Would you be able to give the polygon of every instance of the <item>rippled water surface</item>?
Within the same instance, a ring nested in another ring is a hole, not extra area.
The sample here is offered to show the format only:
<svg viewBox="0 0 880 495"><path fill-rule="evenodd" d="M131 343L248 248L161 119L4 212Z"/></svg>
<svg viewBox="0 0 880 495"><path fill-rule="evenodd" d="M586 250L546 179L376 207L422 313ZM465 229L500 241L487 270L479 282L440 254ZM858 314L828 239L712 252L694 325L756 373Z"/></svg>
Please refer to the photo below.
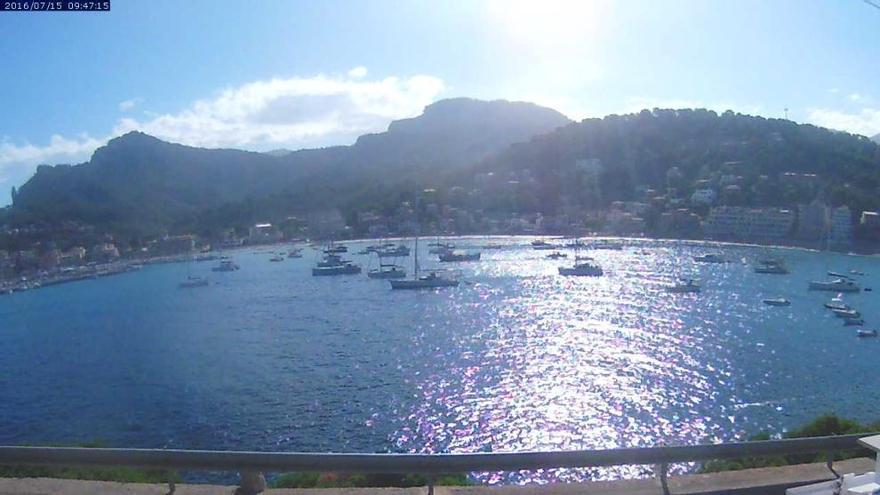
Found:
<svg viewBox="0 0 880 495"><path fill-rule="evenodd" d="M824 279L826 270L866 272L859 283L880 290L880 263L876 258L812 252L728 246L720 248L731 264L696 264L691 257L720 249L676 243L635 243L621 250L589 252L607 271L603 278L565 278L555 274L560 263L526 247L527 239L508 239L506 249L483 252L483 262L456 265L464 282L459 288L424 293L392 292L387 283L362 276L310 277L314 254L270 264L269 251L232 253L242 270L231 273L212 273L211 262L149 266L138 272L0 297L0 444L69 443L99 439L112 446L309 451L483 452L645 446L739 439L761 430L780 432L828 411L863 420L876 420L880 339L859 339L821 306L832 294L805 290L809 279ZM793 273L787 276L753 274L750 263L770 253L785 258ZM880 327L880 315L873 291L846 297L864 316L869 328ZM559 471L508 475L507 481L612 476L614 472ZM662 289L683 274L698 277L704 286L701 294L669 294ZM177 284L189 274L208 276L211 286L178 290ZM760 299L782 296L793 301L790 307L765 307ZM504 481L503 475L483 475L486 482ZM481 239L459 240L459 245L483 243ZM368 258L351 255L367 267Z"/></svg>

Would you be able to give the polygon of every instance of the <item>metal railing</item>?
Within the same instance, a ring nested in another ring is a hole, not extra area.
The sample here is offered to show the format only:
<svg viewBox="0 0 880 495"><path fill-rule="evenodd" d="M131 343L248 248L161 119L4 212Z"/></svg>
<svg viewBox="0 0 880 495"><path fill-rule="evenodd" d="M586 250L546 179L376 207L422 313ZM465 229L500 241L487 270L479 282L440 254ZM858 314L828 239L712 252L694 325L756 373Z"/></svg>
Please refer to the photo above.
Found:
<svg viewBox="0 0 880 495"><path fill-rule="evenodd" d="M870 434L850 435L684 446L543 452L453 454L377 454L299 453L147 449L55 447L26 447L0 446L0 465L32 466L129 467L152 469L235 471L242 472L240 494L258 493L266 487L261 472L401 473L426 475L430 481L438 474L477 472L535 470L540 469L602 467L625 465L655 465L664 493L669 493L665 478L669 464L718 459L832 452L862 448L857 440ZM833 456L829 455L826 462L831 470ZM433 493L433 482L428 482L429 493Z"/></svg>

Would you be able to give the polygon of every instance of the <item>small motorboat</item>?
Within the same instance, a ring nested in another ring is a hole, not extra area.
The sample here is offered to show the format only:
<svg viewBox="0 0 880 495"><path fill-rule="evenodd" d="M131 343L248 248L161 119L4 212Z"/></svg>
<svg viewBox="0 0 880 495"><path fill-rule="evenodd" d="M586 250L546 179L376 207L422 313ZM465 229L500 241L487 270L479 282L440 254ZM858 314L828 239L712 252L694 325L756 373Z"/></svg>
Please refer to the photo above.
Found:
<svg viewBox="0 0 880 495"><path fill-rule="evenodd" d="M690 279L683 283L678 283L670 286L666 286L665 289L667 292L676 293L697 293L701 291L701 286L691 279Z"/></svg>
<svg viewBox="0 0 880 495"><path fill-rule="evenodd" d="M845 318L844 321L844 326L863 326L865 322L864 321L863 319L859 318Z"/></svg>
<svg viewBox="0 0 880 495"><path fill-rule="evenodd" d="M273 262L282 262L285 258L281 255L275 255L268 261Z"/></svg>
<svg viewBox="0 0 880 495"><path fill-rule="evenodd" d="M832 309L832 311L836 317L843 318L860 318L861 314L857 311L853 309Z"/></svg>
<svg viewBox="0 0 880 495"><path fill-rule="evenodd" d="M530 243L533 250L551 250L556 249L556 246L547 242L543 240L535 240Z"/></svg>
<svg viewBox="0 0 880 495"><path fill-rule="evenodd" d="M828 276L838 278L845 279L847 279L851 278L847 275L842 273L832 271L828 271L827 274Z"/></svg>
<svg viewBox="0 0 880 495"><path fill-rule="evenodd" d="M704 255L698 256L694 256L693 259L695 262L708 263L725 263L726 261L724 257L720 254L716 253L710 253Z"/></svg>
<svg viewBox="0 0 880 495"><path fill-rule="evenodd" d="M303 256L301 250L291 250L287 255L288 258L302 258Z"/></svg>
<svg viewBox="0 0 880 495"><path fill-rule="evenodd" d="M839 301L831 300L833 301L824 303L824 307L828 309L835 310L848 310L853 309L848 305Z"/></svg>
<svg viewBox="0 0 880 495"><path fill-rule="evenodd" d="M877 337L879 332L875 329L872 330L858 330L857 332L857 336L860 337Z"/></svg>
<svg viewBox="0 0 880 495"><path fill-rule="evenodd" d="M392 290L409 290L430 289L450 287L458 287L459 281L443 277L434 272L431 272L427 275L418 277L414 279L396 280L389 280Z"/></svg>
<svg viewBox="0 0 880 495"><path fill-rule="evenodd" d="M193 276L189 276L185 281L181 282L178 286L180 288L192 288L208 286L210 284L206 278Z"/></svg>
<svg viewBox="0 0 880 495"><path fill-rule="evenodd" d="M754 267L754 272L764 274L788 274L789 271L783 260L779 259L768 258L766 259L759 260L758 264Z"/></svg>
<svg viewBox="0 0 880 495"><path fill-rule="evenodd" d="M567 254L556 251L556 252L551 253L546 256L546 259L551 259L555 260L556 259L567 258Z"/></svg>
<svg viewBox="0 0 880 495"><path fill-rule="evenodd" d="M866 273L856 270L852 269L849 273L853 275L864 276L865 274Z"/></svg>
<svg viewBox="0 0 880 495"><path fill-rule="evenodd" d="M787 299L783 298L769 298L762 301L765 305L776 306L788 306L792 303Z"/></svg>
<svg viewBox="0 0 880 495"><path fill-rule="evenodd" d="M379 268L370 270L367 274L369 278L378 279L398 279L407 277L405 269L399 266L391 264L381 264Z"/></svg>
<svg viewBox="0 0 880 495"><path fill-rule="evenodd" d="M239 270L240 266L231 260L227 259L221 259L219 266L212 267L212 271L217 272L229 272Z"/></svg>
<svg viewBox="0 0 880 495"><path fill-rule="evenodd" d="M448 251L439 255L439 262L456 262L479 261L481 258L481 252L469 253L453 251Z"/></svg>

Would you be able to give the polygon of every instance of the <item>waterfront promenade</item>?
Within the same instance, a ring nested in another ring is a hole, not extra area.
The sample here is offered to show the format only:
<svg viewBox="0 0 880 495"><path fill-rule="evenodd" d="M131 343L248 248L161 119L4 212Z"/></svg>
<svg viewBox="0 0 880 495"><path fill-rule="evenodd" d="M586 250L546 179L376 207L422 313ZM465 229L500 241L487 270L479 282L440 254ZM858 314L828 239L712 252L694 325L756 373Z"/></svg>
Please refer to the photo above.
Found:
<svg viewBox="0 0 880 495"><path fill-rule="evenodd" d="M690 495L705 494L737 494L760 495L783 494L788 487L830 480L833 476L824 463L798 465L669 477L669 490L671 494ZM434 487L434 495L573 495L577 494L590 495L660 495L664 492L657 479L633 479L627 480L516 486L498 486ZM29 479L0 479L0 495L106 495L115 494L138 495L165 495L169 490L167 485L33 478ZM344 488L322 489L269 489L263 492L268 495L425 495L429 492L426 486L413 488ZM236 486L179 484L175 488L175 495L196 495L235 494ZM840 473L862 473L873 469L874 461L868 458L857 458L836 462L833 467Z"/></svg>

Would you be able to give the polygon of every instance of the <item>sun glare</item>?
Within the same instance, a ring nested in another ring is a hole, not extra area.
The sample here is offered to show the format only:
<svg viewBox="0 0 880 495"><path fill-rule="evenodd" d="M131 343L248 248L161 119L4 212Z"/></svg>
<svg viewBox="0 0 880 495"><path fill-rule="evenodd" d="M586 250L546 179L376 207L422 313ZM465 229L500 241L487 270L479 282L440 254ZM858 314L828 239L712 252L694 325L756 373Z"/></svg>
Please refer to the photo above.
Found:
<svg viewBox="0 0 880 495"><path fill-rule="evenodd" d="M536 1L520 0L499 0L489 3L490 15L515 42L534 47L544 48L588 41L596 34L605 10L604 2L599 1L555 0Z"/></svg>

